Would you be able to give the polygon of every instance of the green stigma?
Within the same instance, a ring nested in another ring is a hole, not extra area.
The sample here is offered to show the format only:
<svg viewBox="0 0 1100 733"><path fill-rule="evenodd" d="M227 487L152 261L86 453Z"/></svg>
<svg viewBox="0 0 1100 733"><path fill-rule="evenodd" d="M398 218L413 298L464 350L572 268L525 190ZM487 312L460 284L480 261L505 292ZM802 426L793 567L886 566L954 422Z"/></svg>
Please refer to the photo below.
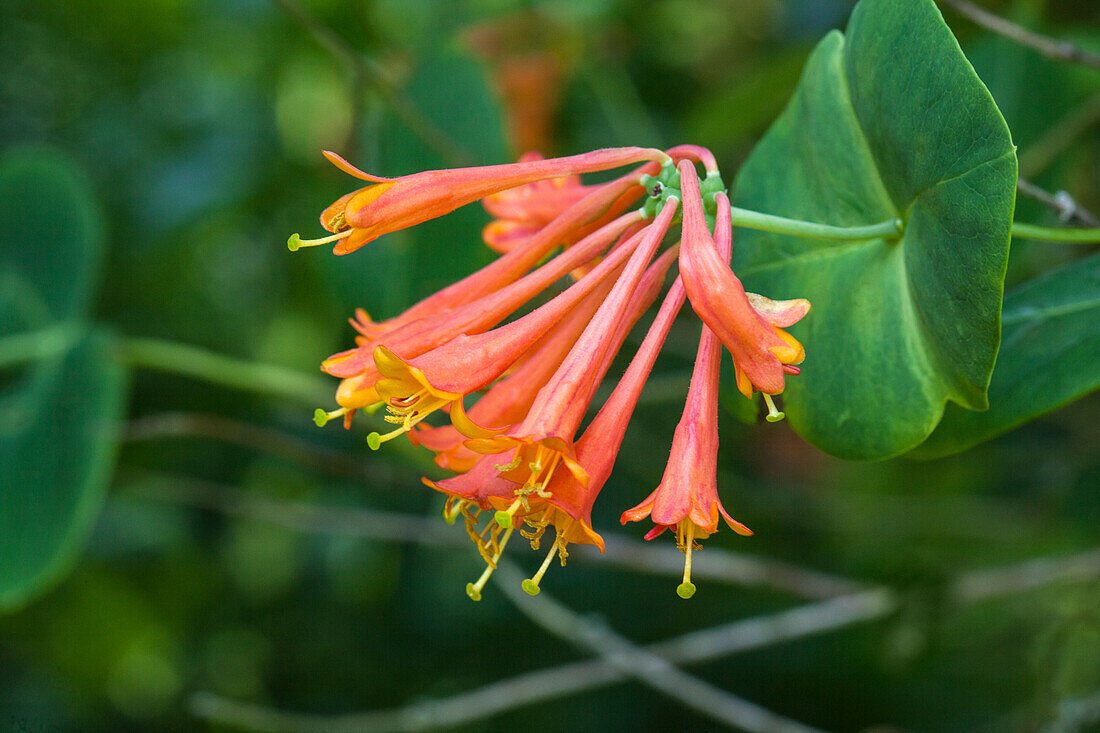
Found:
<svg viewBox="0 0 1100 733"><path fill-rule="evenodd" d="M382 436L377 432L371 432L367 437L367 443L371 450L377 451L381 447L382 441Z"/></svg>
<svg viewBox="0 0 1100 733"><path fill-rule="evenodd" d="M329 418L327 412L321 408L317 408L315 411L313 420L318 427L322 427L328 422Z"/></svg>
<svg viewBox="0 0 1100 733"><path fill-rule="evenodd" d="M684 599L689 599L696 593L696 586L690 582L683 582L677 587L676 591L678 596Z"/></svg>
<svg viewBox="0 0 1100 733"><path fill-rule="evenodd" d="M287 246L290 251L295 252L300 248L301 244L301 239L299 233L294 233L288 238L287 242Z"/></svg>
<svg viewBox="0 0 1100 733"><path fill-rule="evenodd" d="M525 579L521 585L523 590L531 596L536 596L540 593L540 589L533 579Z"/></svg>
<svg viewBox="0 0 1100 733"><path fill-rule="evenodd" d="M495 514L495 520L503 529L512 528L512 523L513 515L507 511L503 510L498 510Z"/></svg>
<svg viewBox="0 0 1100 733"><path fill-rule="evenodd" d="M481 594L479 590L475 587L473 583L467 583L466 588L466 593L471 600L476 601L481 601Z"/></svg>

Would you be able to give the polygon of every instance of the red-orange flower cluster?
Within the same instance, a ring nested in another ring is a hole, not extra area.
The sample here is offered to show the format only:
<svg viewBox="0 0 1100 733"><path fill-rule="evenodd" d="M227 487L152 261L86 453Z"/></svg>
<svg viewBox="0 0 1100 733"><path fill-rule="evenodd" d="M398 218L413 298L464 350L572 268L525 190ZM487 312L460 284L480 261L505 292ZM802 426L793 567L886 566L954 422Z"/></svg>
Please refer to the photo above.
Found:
<svg viewBox="0 0 1100 733"><path fill-rule="evenodd" d="M355 347L326 359L322 370L342 380L336 392L337 410L316 413L318 425L341 415L347 427L357 409L384 406L393 430L367 436L371 448L403 435L436 453L436 463L458 475L425 484L447 495L444 516L452 522L459 518L488 565L480 579L466 587L476 601L514 531L519 530L536 550L547 527L553 526L556 538L541 568L523 587L533 595L555 555L564 563L569 543L604 545L591 523L592 506L610 474L634 409L666 337L686 299L703 322L695 370L662 482L645 501L623 513L622 522L651 518L655 525L647 540L672 527L687 560L680 595L691 596L691 557L696 542L717 530L720 516L739 534L752 533L726 513L717 494L717 391L722 345L732 354L738 387L747 397L762 391L772 420L781 417L771 398L783 390L785 374L797 374L805 350L786 330L809 311L807 300L773 301L745 291L728 265L732 238L729 206L713 155L701 147L682 146L665 151L640 148L607 149L555 160L529 154L516 164L427 172L395 179L370 176L328 152L336 166L372 184L339 199L320 218L332 236L308 242L292 236L290 248L334 241L336 254L345 254L386 233L411 226L480 199L495 220L484 229L485 242L503 256L387 321L376 322L360 309L351 322L358 332ZM658 298L674 260L680 270L624 375L582 434L579 429L597 391L633 325ZM639 164L617 180L595 185L582 185L579 174ZM517 317L517 312L568 274L574 281L543 304ZM447 413L448 424L429 426L424 420L435 413ZM701 184L696 164L707 170ZM670 234L681 220L679 236Z"/></svg>

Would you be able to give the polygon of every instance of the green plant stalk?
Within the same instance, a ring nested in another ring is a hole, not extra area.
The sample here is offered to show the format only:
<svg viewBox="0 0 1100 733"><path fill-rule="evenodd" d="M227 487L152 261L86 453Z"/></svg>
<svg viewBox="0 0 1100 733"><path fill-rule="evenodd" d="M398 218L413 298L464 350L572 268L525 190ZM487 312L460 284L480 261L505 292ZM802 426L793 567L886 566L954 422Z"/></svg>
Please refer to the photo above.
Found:
<svg viewBox="0 0 1100 733"><path fill-rule="evenodd" d="M868 240L882 238L899 238L904 231L904 222L897 218L871 225L855 227L842 227L803 221L756 212L731 206L731 218L733 226L812 239L840 241Z"/></svg>
<svg viewBox="0 0 1100 733"><path fill-rule="evenodd" d="M222 355L193 346L158 339L140 338L126 338L121 343L123 358L132 366L173 373L219 384L229 387L262 394L276 394L312 406L332 401L333 388L322 379L285 368Z"/></svg>
<svg viewBox="0 0 1100 733"><path fill-rule="evenodd" d="M222 355L197 347L159 339L139 338L121 338L117 341L120 359L131 366L172 373L255 393L281 396L311 406L332 402L333 388L324 379L281 367ZM62 356L72 345L83 330L78 324L64 323L26 333L16 334L0 338L0 369Z"/></svg>
<svg viewBox="0 0 1100 733"><path fill-rule="evenodd" d="M1014 222L1012 226L1012 237L1017 238L1023 238L1044 241L1081 244L1100 244L1100 228L1083 229L1047 227L1022 223Z"/></svg>

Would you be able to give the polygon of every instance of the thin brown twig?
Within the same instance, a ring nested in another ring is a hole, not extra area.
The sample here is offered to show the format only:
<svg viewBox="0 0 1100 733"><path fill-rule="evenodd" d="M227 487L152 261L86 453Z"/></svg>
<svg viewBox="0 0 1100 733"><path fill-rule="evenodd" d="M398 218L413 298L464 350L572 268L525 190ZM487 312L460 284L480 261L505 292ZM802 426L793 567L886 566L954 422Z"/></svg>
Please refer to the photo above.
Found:
<svg viewBox="0 0 1100 733"><path fill-rule="evenodd" d="M543 592L534 598L519 589L524 576L510 563L501 562L494 578L507 598L536 625L565 641L595 654L614 669L638 680L703 715L733 728L756 733L822 733L817 729L785 717L684 672L664 658L640 648L599 621L581 616Z"/></svg>
<svg viewBox="0 0 1100 733"><path fill-rule="evenodd" d="M304 532L347 535L386 541L406 542L439 546L466 546L466 535L444 525L441 520L409 514L348 507L326 507L311 503L271 499L233 487L144 471L137 488L127 490L126 495L192 506L229 515L271 523ZM861 590L862 586L854 581L775 560L745 555L709 546L706 552L696 555L693 571L696 578L737 585L770 587L798 597L813 599L832 597ZM640 571L676 577L683 572L683 555L671 545L649 545L629 538L605 535L606 553L602 555L593 549L581 548L571 554L584 561L601 562Z"/></svg>
<svg viewBox="0 0 1100 733"><path fill-rule="evenodd" d="M265 706L239 702L208 693L199 693L192 698L192 711L197 717L250 730L277 733L303 732L328 733L398 733L435 727L444 729L484 719L509 710L602 687L628 679L629 675L602 660L572 663L526 673L444 699L421 701L396 709L332 716L290 713ZM896 612L901 600L890 590L876 589L806 605L774 614L737 621L640 647L644 651L678 665L710 661L735 654L885 618ZM1009 568L965 574L949 585L947 598L964 605L1070 580L1089 580L1100 577L1100 547L1066 558L1032 560Z"/></svg>
<svg viewBox="0 0 1100 733"><path fill-rule="evenodd" d="M1037 51L1055 60L1073 62L1085 65L1100 70L1100 55L1082 48L1072 42L1057 40L1027 29L990 12L967 0L938 0L942 4L948 6L984 28Z"/></svg>
<svg viewBox="0 0 1100 733"><path fill-rule="evenodd" d="M377 481L389 480L390 476L379 469L378 464L364 461L347 453L331 449L267 426L254 424L219 415L182 412L167 412L135 418L128 423L124 440L130 442L139 442L171 438L201 437L219 441L280 457L336 476L353 477Z"/></svg>
<svg viewBox="0 0 1100 733"><path fill-rule="evenodd" d="M441 156L449 166L469 166L475 163L473 157L452 140L443 130L421 112L417 106L390 80L381 67L348 44L342 37L315 17L296 0L272 0L272 2L307 30L319 44L342 62L354 76L355 95L360 96L365 87L371 88L385 100L405 125L430 148Z"/></svg>
<svg viewBox="0 0 1100 733"><path fill-rule="evenodd" d="M1090 227L1100 226L1100 220L1091 212L1083 207L1066 191L1059 191L1053 194L1023 178L1017 180L1017 189L1019 193L1039 201L1047 206L1057 213L1061 222L1068 222L1074 219Z"/></svg>

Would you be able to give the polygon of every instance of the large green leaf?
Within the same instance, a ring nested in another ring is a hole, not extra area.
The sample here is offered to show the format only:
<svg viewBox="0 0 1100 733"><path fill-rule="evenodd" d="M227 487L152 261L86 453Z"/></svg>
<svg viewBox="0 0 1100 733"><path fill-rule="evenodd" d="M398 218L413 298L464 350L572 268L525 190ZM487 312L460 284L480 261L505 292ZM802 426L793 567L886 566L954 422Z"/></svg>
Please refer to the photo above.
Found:
<svg viewBox="0 0 1100 733"><path fill-rule="evenodd" d="M1100 254L1094 254L1087 259L1059 268L1014 289L1006 294L1002 319L1003 337L989 392L990 408L987 412L969 412L949 405L942 421L929 438L911 453L914 457L927 458L942 456L963 450L1074 400L1100 387Z"/></svg>
<svg viewBox="0 0 1100 733"><path fill-rule="evenodd" d="M13 609L43 590L66 571L83 544L99 512L114 462L118 429L125 401L124 371L110 352L111 340L103 335L93 334L85 337L63 357L40 367L25 388L0 399L0 530L0 610Z"/></svg>
<svg viewBox="0 0 1100 733"><path fill-rule="evenodd" d="M807 297L815 309L792 330L808 349L802 375L788 380L786 411L794 428L806 439L833 454L848 458L882 458L902 452L922 442L939 421L947 399L971 409L983 409L999 340L1001 300L1015 193L1016 157L1007 126L931 0L861 0L844 35L834 31L812 53L793 100L741 169L735 185L735 202L743 208L848 227L901 217L906 225L901 241L825 242L740 230L735 246L735 268L750 288L774 298Z"/></svg>
<svg viewBox="0 0 1100 733"><path fill-rule="evenodd" d="M102 258L103 238L102 217L88 183L71 161L59 153L37 149L8 154L0 163L0 335L43 325L49 321L83 317L88 307Z"/></svg>

